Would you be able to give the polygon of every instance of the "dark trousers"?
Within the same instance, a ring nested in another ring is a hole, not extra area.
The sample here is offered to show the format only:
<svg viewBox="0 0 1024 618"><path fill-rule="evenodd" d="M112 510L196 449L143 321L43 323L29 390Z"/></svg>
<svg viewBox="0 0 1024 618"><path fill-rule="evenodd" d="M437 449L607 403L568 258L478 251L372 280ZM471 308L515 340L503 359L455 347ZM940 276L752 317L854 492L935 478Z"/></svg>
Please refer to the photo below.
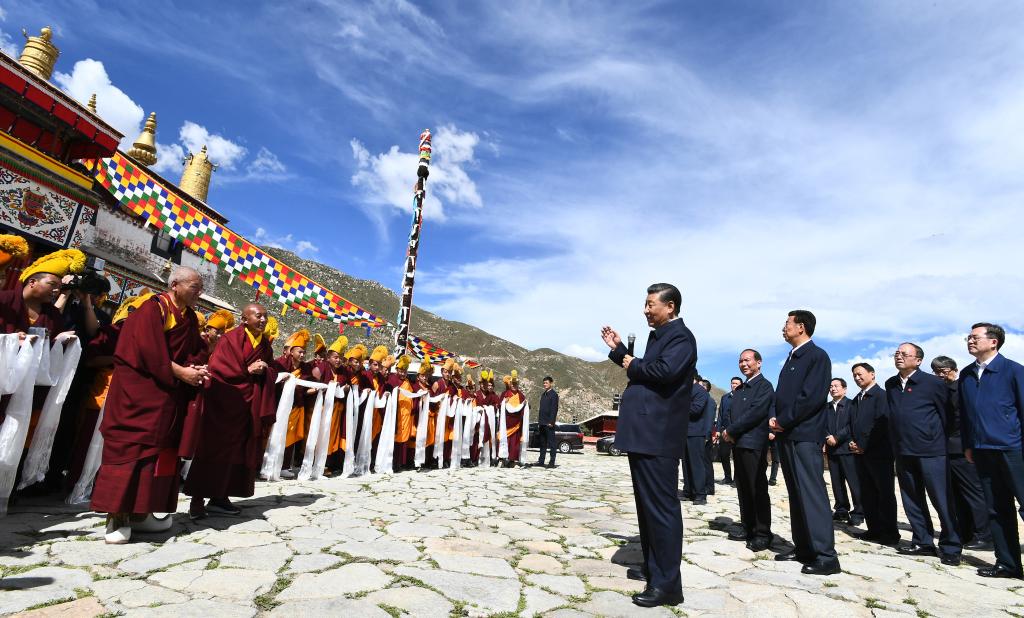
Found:
<svg viewBox="0 0 1024 618"><path fill-rule="evenodd" d="M824 466L820 443L810 442L796 442L784 439L779 446L781 465L789 497L791 516L792 539L798 558L805 561L832 560L837 556L834 546L834 533L828 496L824 481Z"/></svg>
<svg viewBox="0 0 1024 618"><path fill-rule="evenodd" d="M711 440L706 440L704 447L705 482L705 488L708 495L715 495L715 487L713 461L713 457L712 457L714 446Z"/></svg>
<svg viewBox="0 0 1024 618"><path fill-rule="evenodd" d="M682 515L679 500L677 496L678 474L677 459L629 452L628 457L634 492L643 558L643 570L647 576L648 584L664 592L678 594L682 592L680 571L683 529Z"/></svg>
<svg viewBox="0 0 1024 618"><path fill-rule="evenodd" d="M771 471L769 479L769 482L775 482L778 474L780 463L778 444L777 440L771 440L769 443L769 447L766 452L771 454Z"/></svg>
<svg viewBox="0 0 1024 618"><path fill-rule="evenodd" d="M995 549L996 565L1010 570L1020 576L1022 572L1022 563L1017 520L1018 514L1024 520L1024 454L1021 450L1005 451L982 449L974 449L973 455L989 509L991 535ZM1018 508L1014 509L1014 498Z"/></svg>
<svg viewBox="0 0 1024 618"><path fill-rule="evenodd" d="M731 461L731 454L733 449L732 445L721 440L718 445L719 450L718 457L723 469L724 476L723 480L730 483L733 479L733 475Z"/></svg>
<svg viewBox="0 0 1024 618"><path fill-rule="evenodd" d="M851 520L862 521L864 517L861 494L861 488L858 476L854 455L844 455L829 455L829 469L834 502L834 510L837 514L849 516ZM846 490L849 485L849 494Z"/></svg>
<svg viewBox="0 0 1024 618"><path fill-rule="evenodd" d="M545 450L550 450L550 465L554 466L557 450L557 443L555 426L540 425L538 428L539 434L540 457L537 464L544 464Z"/></svg>
<svg viewBox="0 0 1024 618"><path fill-rule="evenodd" d="M929 498L940 520L939 551L947 555L959 555L962 549L951 504L949 493L949 470L946 456L923 457L899 455L896 459L896 470L903 506L913 532L913 543L926 546L934 546L935 538L934 529L928 506Z"/></svg>
<svg viewBox="0 0 1024 618"><path fill-rule="evenodd" d="M895 493L895 479L893 458L877 458L861 456L854 456L861 485L862 505L868 532L877 537L892 540L898 540L899 536L897 521L897 503Z"/></svg>
<svg viewBox="0 0 1024 618"><path fill-rule="evenodd" d="M766 473L767 467L765 452L766 448L754 449L737 447L732 450L735 461L735 482L739 504L741 521L748 541L771 541L772 537L770 526L771 510Z"/></svg>
<svg viewBox="0 0 1024 618"><path fill-rule="evenodd" d="M962 454L948 454L948 458L950 470L953 505L958 526L957 529L962 541L966 543L975 540L985 541L990 538L989 509L975 464L969 463Z"/></svg>
<svg viewBox="0 0 1024 618"><path fill-rule="evenodd" d="M682 467L684 483L683 492L684 496L689 499L705 499L707 495L705 461L704 438L700 436L686 438L686 447Z"/></svg>

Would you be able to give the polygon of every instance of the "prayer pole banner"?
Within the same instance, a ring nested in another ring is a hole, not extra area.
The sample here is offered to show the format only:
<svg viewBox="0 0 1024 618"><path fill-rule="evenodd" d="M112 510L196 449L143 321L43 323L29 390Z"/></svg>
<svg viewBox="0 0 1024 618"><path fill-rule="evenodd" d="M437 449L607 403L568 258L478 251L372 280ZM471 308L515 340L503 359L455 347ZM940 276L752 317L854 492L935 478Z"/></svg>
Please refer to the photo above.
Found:
<svg viewBox="0 0 1024 618"><path fill-rule="evenodd" d="M380 327L386 324L384 320L334 293L263 252L256 246L212 219L158 183L119 151L112 158L83 160L83 164L92 172L96 180L126 208L203 258L221 266L230 274L240 278L258 291L312 317L360 326Z"/></svg>
<svg viewBox="0 0 1024 618"><path fill-rule="evenodd" d="M428 359L432 364L439 364L450 358L457 359L457 355L410 334L408 341L408 347L419 360Z"/></svg>

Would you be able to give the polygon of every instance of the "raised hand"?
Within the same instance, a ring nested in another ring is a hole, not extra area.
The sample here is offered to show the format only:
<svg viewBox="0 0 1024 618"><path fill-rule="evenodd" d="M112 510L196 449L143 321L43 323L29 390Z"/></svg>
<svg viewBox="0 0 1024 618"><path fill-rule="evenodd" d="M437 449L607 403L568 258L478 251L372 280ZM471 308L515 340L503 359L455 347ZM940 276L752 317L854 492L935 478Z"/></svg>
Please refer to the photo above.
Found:
<svg viewBox="0 0 1024 618"><path fill-rule="evenodd" d="M616 331L614 331L611 327L606 325L607 326L602 327L601 334L603 341L613 350L621 344L621 338Z"/></svg>

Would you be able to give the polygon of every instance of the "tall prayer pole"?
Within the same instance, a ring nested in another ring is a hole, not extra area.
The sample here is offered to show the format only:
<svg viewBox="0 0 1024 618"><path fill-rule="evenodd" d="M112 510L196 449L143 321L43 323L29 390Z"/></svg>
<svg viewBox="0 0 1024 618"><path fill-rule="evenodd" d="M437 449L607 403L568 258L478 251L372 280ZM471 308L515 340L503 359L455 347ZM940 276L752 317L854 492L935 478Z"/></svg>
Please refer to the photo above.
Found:
<svg viewBox="0 0 1024 618"><path fill-rule="evenodd" d="M420 135L419 150L419 158L413 204L413 220L408 244L401 290L401 300L397 320L394 356L398 357L406 352L409 335L414 282L422 220L422 210L425 197L425 186L429 173L429 167L431 156L431 134L429 129L425 129Z"/></svg>

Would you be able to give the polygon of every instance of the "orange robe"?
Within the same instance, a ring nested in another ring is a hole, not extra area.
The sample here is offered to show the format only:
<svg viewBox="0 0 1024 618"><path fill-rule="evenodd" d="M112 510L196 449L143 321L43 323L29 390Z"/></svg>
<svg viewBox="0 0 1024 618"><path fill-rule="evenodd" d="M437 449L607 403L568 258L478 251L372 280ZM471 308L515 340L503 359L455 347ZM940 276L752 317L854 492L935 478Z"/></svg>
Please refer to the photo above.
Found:
<svg viewBox="0 0 1024 618"><path fill-rule="evenodd" d="M509 461L518 461L520 454L520 444L523 428L524 409L516 413L506 412L506 432L508 444ZM514 407L520 406L523 402L522 392L509 388L504 391L502 395L502 400L507 401L509 406Z"/></svg>

